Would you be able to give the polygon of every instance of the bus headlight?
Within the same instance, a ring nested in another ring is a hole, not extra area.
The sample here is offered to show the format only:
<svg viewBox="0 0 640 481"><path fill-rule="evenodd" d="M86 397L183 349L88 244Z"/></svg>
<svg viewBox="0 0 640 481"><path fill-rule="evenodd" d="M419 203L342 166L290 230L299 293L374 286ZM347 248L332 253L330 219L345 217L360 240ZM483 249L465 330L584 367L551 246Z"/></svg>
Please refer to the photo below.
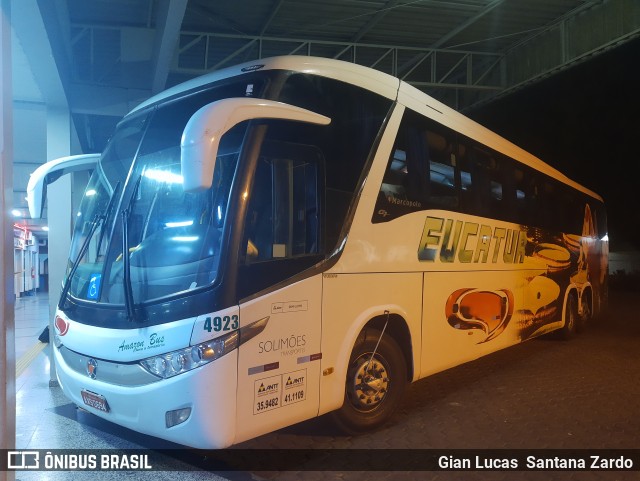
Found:
<svg viewBox="0 0 640 481"><path fill-rule="evenodd" d="M264 330L269 320L269 316L244 326L240 329L215 339L179 350L148 358L140 361L140 365L149 372L164 379L186 372L211 362L238 348L242 344L252 339Z"/></svg>
<svg viewBox="0 0 640 481"><path fill-rule="evenodd" d="M206 342L183 349L145 359L139 362L146 370L155 375L165 379L191 370L211 362L219 358L238 347L239 341L239 331L235 331L228 334Z"/></svg>

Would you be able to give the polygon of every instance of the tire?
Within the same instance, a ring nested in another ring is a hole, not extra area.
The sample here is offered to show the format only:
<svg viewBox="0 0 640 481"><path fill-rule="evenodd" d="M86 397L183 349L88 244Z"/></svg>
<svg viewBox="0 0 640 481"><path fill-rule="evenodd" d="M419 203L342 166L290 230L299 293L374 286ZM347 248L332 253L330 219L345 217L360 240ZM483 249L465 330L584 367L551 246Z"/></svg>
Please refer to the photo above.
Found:
<svg viewBox="0 0 640 481"><path fill-rule="evenodd" d="M560 330L560 337L564 340L570 340L574 338L577 333L578 325L580 321L578 316L576 295L572 293L568 295L565 311L565 321L564 325Z"/></svg>
<svg viewBox="0 0 640 481"><path fill-rule="evenodd" d="M394 339L386 332L380 340L381 331L374 329L365 329L360 335L351 353L346 379L344 401L342 407L332 413L333 420L339 429L348 434L354 435L380 427L389 420L399 404L407 382L407 369L403 353ZM380 339L375 355L371 358L377 343ZM368 381L363 383L363 378Z"/></svg>
<svg viewBox="0 0 640 481"><path fill-rule="evenodd" d="M581 314L580 318L579 329L582 330L592 321L593 317L593 312L592 308L591 295L586 292L583 292L580 302L581 302Z"/></svg>

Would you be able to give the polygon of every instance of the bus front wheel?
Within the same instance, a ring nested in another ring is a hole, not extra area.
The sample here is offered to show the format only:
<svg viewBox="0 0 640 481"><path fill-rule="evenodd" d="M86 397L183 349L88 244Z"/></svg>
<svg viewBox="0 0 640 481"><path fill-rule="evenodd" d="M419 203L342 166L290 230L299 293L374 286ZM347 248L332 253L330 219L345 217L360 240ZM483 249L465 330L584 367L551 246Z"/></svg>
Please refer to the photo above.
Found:
<svg viewBox="0 0 640 481"><path fill-rule="evenodd" d="M394 339L387 334L382 335L381 331L374 329L365 329L360 335L351 354L346 378L344 402L342 407L333 413L335 424L343 431L349 434L356 434L380 427L390 418L401 400L407 381L407 370L403 353Z"/></svg>

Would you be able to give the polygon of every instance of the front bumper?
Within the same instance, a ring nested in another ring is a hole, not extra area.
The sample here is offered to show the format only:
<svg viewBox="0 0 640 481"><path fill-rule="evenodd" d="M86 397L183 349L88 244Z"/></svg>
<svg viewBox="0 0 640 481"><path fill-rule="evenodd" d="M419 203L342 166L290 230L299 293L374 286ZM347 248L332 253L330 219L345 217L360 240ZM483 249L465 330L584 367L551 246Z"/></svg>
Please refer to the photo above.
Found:
<svg viewBox="0 0 640 481"><path fill-rule="evenodd" d="M65 361L58 349L54 347L57 377L65 395L78 406L100 417L135 431L195 448L212 449L225 448L234 443L236 429L237 349L210 363L174 377L139 386L123 386L101 381L98 376L94 379L71 368ZM104 412L85 404L81 395L82 389L104 396L109 406L109 412ZM191 413L187 421L167 429L165 418L167 411L191 407Z"/></svg>

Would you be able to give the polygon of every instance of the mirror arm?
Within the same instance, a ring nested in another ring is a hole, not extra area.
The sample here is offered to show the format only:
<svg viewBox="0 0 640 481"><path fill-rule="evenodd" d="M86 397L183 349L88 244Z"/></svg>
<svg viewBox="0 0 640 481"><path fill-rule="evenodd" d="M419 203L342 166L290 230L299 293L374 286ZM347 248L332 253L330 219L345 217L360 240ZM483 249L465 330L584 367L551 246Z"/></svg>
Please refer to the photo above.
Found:
<svg viewBox="0 0 640 481"><path fill-rule="evenodd" d="M217 153L221 137L229 130L242 121L254 119L279 119L325 125L331 122L330 118L302 108L276 101L251 98L228 98L211 103L199 109L189 120L183 132L181 143L181 166L184 188L185 192L194 192L204 190L211 186Z"/></svg>

